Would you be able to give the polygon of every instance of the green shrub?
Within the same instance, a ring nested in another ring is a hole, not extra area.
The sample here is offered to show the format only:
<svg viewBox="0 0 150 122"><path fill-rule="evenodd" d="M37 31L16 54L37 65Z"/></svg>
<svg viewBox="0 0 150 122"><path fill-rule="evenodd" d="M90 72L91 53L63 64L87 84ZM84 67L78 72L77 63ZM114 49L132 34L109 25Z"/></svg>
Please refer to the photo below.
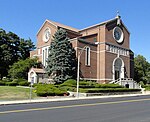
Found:
<svg viewBox="0 0 150 122"><path fill-rule="evenodd" d="M64 86L59 87L60 90L65 91L71 91L75 92L76 91L76 87Z"/></svg>
<svg viewBox="0 0 150 122"><path fill-rule="evenodd" d="M95 88L95 86L93 85L89 86L91 85L79 85L79 88Z"/></svg>
<svg viewBox="0 0 150 122"><path fill-rule="evenodd" d="M79 85L87 85L88 87L89 83L90 82L85 81L79 81Z"/></svg>
<svg viewBox="0 0 150 122"><path fill-rule="evenodd" d="M59 85L64 86L74 86L72 87L76 86L77 82L77 81L73 79L70 79L66 81L63 83Z"/></svg>
<svg viewBox="0 0 150 122"><path fill-rule="evenodd" d="M95 88L123 88L123 86L116 84L97 84L96 83Z"/></svg>
<svg viewBox="0 0 150 122"><path fill-rule="evenodd" d="M3 78L2 81L7 82L11 82L13 81L9 78Z"/></svg>
<svg viewBox="0 0 150 122"><path fill-rule="evenodd" d="M22 81L18 83L20 86L29 86L31 84L27 81Z"/></svg>
<svg viewBox="0 0 150 122"><path fill-rule="evenodd" d="M5 86L5 82L4 81L0 81L0 86Z"/></svg>
<svg viewBox="0 0 150 122"><path fill-rule="evenodd" d="M61 90L60 89L55 87L54 85L50 84L38 84L36 87L36 92L38 96L44 96L42 97L49 96L61 96L66 92Z"/></svg>
<svg viewBox="0 0 150 122"><path fill-rule="evenodd" d="M97 83L90 81L79 81L79 85L81 88L94 88ZM59 85L62 86L67 86L72 87L76 87L77 83L77 81L73 79L70 79L66 81L62 84ZM90 87L88 87L88 86L89 86Z"/></svg>
<svg viewBox="0 0 150 122"><path fill-rule="evenodd" d="M146 87L145 88L146 91L150 91L150 86L148 86Z"/></svg>
<svg viewBox="0 0 150 122"><path fill-rule="evenodd" d="M10 86L17 86L19 84L16 82L6 82L5 85Z"/></svg>
<svg viewBox="0 0 150 122"><path fill-rule="evenodd" d="M91 81L81 81L80 80L79 85L84 86L93 86L93 87L98 83Z"/></svg>
<svg viewBox="0 0 150 122"><path fill-rule="evenodd" d="M65 92L58 89L55 89L54 92L56 96L63 96Z"/></svg>
<svg viewBox="0 0 150 122"><path fill-rule="evenodd" d="M29 82L25 79L14 79L13 82L18 82L16 83L23 82Z"/></svg>
<svg viewBox="0 0 150 122"><path fill-rule="evenodd" d="M39 84L33 84L32 87L35 87ZM29 84L30 84L30 83L29 82Z"/></svg>
<svg viewBox="0 0 150 122"><path fill-rule="evenodd" d="M134 92L141 91L141 89L135 89L121 88L101 88L99 89L80 89L81 92L90 93L102 93L115 92Z"/></svg>

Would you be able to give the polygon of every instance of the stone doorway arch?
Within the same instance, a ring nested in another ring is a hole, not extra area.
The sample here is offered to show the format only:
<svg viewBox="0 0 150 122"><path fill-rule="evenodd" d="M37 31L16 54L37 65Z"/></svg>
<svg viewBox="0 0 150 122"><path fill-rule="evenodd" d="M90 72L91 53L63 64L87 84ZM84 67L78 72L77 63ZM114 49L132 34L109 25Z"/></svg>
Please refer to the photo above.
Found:
<svg viewBox="0 0 150 122"><path fill-rule="evenodd" d="M124 61L119 57L118 57L114 59L113 64L113 80L116 80L120 78L124 78L125 75L124 70Z"/></svg>

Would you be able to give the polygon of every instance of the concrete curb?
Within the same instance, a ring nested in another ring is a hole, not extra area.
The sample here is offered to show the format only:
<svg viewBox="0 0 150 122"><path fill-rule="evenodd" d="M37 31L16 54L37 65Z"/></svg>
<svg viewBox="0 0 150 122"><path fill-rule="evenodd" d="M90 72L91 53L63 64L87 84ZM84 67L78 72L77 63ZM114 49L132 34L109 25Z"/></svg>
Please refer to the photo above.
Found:
<svg viewBox="0 0 150 122"><path fill-rule="evenodd" d="M134 94L120 95L115 95L103 96L99 96L85 97L81 97L77 98L73 97L63 97L53 98L49 99L51 98L45 99L37 99L33 100L35 99L31 100L24 100L10 101L4 101L0 102L0 106L5 105L9 105L24 104L39 103L50 102L61 101L78 100L91 99L106 98L113 98L122 97L126 97L137 96L150 95L150 93L145 93L143 94Z"/></svg>

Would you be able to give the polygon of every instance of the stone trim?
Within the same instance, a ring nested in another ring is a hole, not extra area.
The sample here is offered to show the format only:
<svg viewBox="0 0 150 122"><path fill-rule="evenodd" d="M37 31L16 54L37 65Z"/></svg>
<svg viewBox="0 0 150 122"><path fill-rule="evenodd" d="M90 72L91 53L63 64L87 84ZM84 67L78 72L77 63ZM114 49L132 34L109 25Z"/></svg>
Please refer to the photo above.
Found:
<svg viewBox="0 0 150 122"><path fill-rule="evenodd" d="M84 48L78 47L74 47L75 50L78 49L82 50ZM90 47L90 52L97 53L97 51L91 50L91 49ZM83 50L86 51L86 49Z"/></svg>
<svg viewBox="0 0 150 122"><path fill-rule="evenodd" d="M114 79L106 78L97 79L95 78L79 78L82 80L93 80L97 81L98 80L102 81L107 80L112 81Z"/></svg>

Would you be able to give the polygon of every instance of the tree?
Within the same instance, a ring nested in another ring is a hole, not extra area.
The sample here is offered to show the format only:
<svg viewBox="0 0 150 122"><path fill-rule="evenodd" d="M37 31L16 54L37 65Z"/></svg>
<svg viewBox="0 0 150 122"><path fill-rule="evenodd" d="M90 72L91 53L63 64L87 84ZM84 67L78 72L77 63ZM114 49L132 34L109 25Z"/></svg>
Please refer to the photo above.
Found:
<svg viewBox="0 0 150 122"><path fill-rule="evenodd" d="M141 55L137 55L134 59L134 79L138 82L143 81L144 85L145 84L150 80L150 65L148 61L147 62L146 58Z"/></svg>
<svg viewBox="0 0 150 122"><path fill-rule="evenodd" d="M61 83L70 78L76 78L76 71L77 66L76 53L70 42L68 36L67 38L67 34L66 30L62 29L59 29L54 35L53 40L50 45L49 51L49 55L48 57L46 70L49 76L53 78L54 82L59 83Z"/></svg>
<svg viewBox="0 0 150 122"><path fill-rule="evenodd" d="M14 63L21 59L27 59L25 58L29 57L29 52L34 49L34 45L31 41L31 39L27 40L25 40L19 37L15 34L11 32L6 33L6 31L2 29L0 29L0 53L1 51L0 56L0 79L2 79L2 77L7 76L9 68L9 66L10 66Z"/></svg>
<svg viewBox="0 0 150 122"><path fill-rule="evenodd" d="M12 79L16 78L17 79L21 78L26 79L27 79L28 75L28 72L31 67L41 68L41 63L37 61L39 60L37 58L33 58L33 59L28 58L24 60L20 60L12 65L11 67L10 65L9 76L11 76Z"/></svg>

